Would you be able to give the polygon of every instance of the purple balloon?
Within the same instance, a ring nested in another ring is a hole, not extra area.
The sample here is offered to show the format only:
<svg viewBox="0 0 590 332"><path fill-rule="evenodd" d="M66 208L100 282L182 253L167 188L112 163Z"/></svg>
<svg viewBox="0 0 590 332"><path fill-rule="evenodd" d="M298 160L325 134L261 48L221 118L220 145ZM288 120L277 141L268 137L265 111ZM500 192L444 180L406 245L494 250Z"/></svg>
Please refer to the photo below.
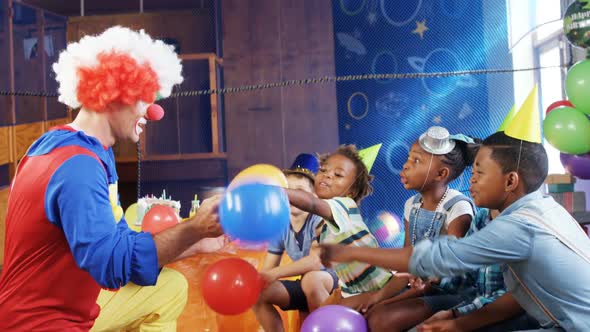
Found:
<svg viewBox="0 0 590 332"><path fill-rule="evenodd" d="M572 175L581 179L590 179L590 153L579 155L575 155L560 153L560 159L562 164L568 171Z"/></svg>
<svg viewBox="0 0 590 332"><path fill-rule="evenodd" d="M311 313L305 320L301 328L300 332L366 332L368 331L366 319L358 312L347 307L336 305L328 305L319 308Z"/></svg>

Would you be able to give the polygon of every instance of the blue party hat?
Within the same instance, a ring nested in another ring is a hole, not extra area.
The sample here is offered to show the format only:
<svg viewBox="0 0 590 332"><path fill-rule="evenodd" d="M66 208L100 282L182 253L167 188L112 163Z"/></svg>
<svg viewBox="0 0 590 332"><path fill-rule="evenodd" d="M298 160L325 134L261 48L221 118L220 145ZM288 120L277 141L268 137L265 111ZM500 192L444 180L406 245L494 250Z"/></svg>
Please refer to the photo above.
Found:
<svg viewBox="0 0 590 332"><path fill-rule="evenodd" d="M319 169L319 161L318 157L312 154L307 153L303 153L298 155L293 163L290 168L284 171L288 174L298 173L303 175L309 178L314 182L315 175Z"/></svg>

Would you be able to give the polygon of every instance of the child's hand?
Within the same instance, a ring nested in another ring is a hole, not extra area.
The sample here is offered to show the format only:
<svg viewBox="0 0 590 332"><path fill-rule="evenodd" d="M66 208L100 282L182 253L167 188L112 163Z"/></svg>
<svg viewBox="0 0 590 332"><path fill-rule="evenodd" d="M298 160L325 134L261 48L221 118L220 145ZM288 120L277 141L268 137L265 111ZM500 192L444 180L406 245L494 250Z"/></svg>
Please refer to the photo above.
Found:
<svg viewBox="0 0 590 332"><path fill-rule="evenodd" d="M409 286L413 289L420 290L418 291L423 291L426 286L427 285L423 282L422 278L411 275L409 278Z"/></svg>
<svg viewBox="0 0 590 332"><path fill-rule="evenodd" d="M381 301L381 297L378 291L374 292L371 292L367 297L366 301L360 304L355 310L364 315L368 313L369 311L373 306Z"/></svg>
<svg viewBox="0 0 590 332"><path fill-rule="evenodd" d="M223 231L219 222L218 210L221 199L221 195L216 195L204 200L201 205L195 216L189 219L186 223L191 223L196 226L197 234L202 238L215 238L223 235Z"/></svg>
<svg viewBox="0 0 590 332"><path fill-rule="evenodd" d="M432 288L432 285L436 285L440 283L440 279L435 277L428 278L427 280L423 280L422 278L413 276L409 276L409 281L410 287L417 290L425 293L429 292Z"/></svg>
<svg viewBox="0 0 590 332"><path fill-rule="evenodd" d="M432 316L426 320L425 319L424 324L437 322L435 321L448 320L453 319L453 314L452 310L444 310L436 313Z"/></svg>
<svg viewBox="0 0 590 332"><path fill-rule="evenodd" d="M273 274L272 270L267 270L269 271L263 271L259 273L259 275L262 285L262 289L265 289L271 284L278 279L274 273Z"/></svg>
<svg viewBox="0 0 590 332"><path fill-rule="evenodd" d="M332 262L343 262L347 261L346 248L348 247L341 245L325 244L321 244L320 247L321 252L320 254L320 258L323 265L328 268L332 267Z"/></svg>
<svg viewBox="0 0 590 332"><path fill-rule="evenodd" d="M456 322L453 318L452 320L442 320L431 323L423 323L417 327L418 332L460 332L464 331Z"/></svg>

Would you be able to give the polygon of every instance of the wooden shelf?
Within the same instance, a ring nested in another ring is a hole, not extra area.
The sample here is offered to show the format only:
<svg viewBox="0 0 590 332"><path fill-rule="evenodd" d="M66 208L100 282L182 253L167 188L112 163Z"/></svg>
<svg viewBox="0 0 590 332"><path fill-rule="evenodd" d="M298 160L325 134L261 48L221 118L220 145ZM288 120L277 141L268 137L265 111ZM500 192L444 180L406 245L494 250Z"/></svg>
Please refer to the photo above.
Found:
<svg viewBox="0 0 590 332"><path fill-rule="evenodd" d="M170 154L154 155L142 156L142 161L155 161L178 160L192 160L215 159L227 159L226 153L191 153L189 154ZM117 163L137 163L137 157L121 157L117 159Z"/></svg>

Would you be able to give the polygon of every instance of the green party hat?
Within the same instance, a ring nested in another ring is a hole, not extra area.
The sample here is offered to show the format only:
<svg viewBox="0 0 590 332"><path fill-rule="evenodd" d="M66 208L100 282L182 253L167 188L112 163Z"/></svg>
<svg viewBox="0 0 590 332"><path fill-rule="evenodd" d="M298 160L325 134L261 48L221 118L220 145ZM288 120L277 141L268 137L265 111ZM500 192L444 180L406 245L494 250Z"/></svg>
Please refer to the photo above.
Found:
<svg viewBox="0 0 590 332"><path fill-rule="evenodd" d="M373 165L376 159L382 145L382 143L381 143L374 145L359 151L359 155L361 159L367 168L368 172L370 173Z"/></svg>

